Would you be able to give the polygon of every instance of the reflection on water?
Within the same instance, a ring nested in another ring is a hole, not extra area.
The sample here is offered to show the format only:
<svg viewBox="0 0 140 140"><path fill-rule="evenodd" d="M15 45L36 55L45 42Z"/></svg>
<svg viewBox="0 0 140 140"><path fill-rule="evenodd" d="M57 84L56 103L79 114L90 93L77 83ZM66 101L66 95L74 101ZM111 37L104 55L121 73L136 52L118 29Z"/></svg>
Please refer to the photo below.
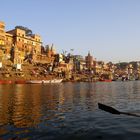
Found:
<svg viewBox="0 0 140 140"><path fill-rule="evenodd" d="M140 81L135 81L133 82L122 82L102 83L69 83L41 85L36 84L30 85L31 84L21 85L0 85L0 137L4 139L14 138L25 139L91 139L110 139L115 136L115 139L127 139L129 134L129 138L137 138L140 134L140 127L138 124L140 118L136 118L128 116L116 116L102 111L97 108L97 103L100 102L113 106L119 110L124 111L131 112L140 113L139 109L140 105Z"/></svg>

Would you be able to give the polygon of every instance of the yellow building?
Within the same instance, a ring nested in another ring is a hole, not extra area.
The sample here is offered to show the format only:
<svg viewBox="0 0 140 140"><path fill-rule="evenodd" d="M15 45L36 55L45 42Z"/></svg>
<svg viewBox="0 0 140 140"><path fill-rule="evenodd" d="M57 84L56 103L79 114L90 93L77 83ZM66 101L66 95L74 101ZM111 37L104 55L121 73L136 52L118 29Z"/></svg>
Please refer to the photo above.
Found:
<svg viewBox="0 0 140 140"><path fill-rule="evenodd" d="M5 23L1 21L0 22L0 45L4 45L5 41Z"/></svg>
<svg viewBox="0 0 140 140"><path fill-rule="evenodd" d="M16 28L7 32L8 33L12 35L13 35L13 45L14 43L17 47L19 51L25 52L25 56L26 54L30 54L33 50L36 54L40 54L41 52L41 44L42 46L41 37L39 35L33 34L29 36L27 35L26 34L25 30L18 28Z"/></svg>
<svg viewBox="0 0 140 140"><path fill-rule="evenodd" d="M16 28L12 30L6 32L5 29L5 23L1 21L0 22L0 49L3 49L4 51L4 53L11 53L9 52L14 43L14 45L16 45L19 51L25 52L25 55L31 53L33 50L36 54L40 54L41 52L41 45L42 47L41 37L39 35L35 34L27 35L25 30L21 28Z"/></svg>
<svg viewBox="0 0 140 140"><path fill-rule="evenodd" d="M11 50L12 52L15 46L17 51L18 49L19 54L18 58L22 60L26 57L26 55L32 54L33 51L35 53L33 54L40 55L41 53L41 45L42 47L41 37L39 35L35 34L27 34L25 29L27 28L19 28L22 26L18 26L14 29L6 32L5 29L5 23L1 21L0 22L0 47L1 53L0 58L1 56L1 62L3 58L10 59L10 58L14 61L16 55L12 56L11 55Z"/></svg>
<svg viewBox="0 0 140 140"><path fill-rule="evenodd" d="M2 56L8 59L9 57L10 59L10 53L11 47L13 43L13 35L9 34L5 32L5 23L1 21L0 22L0 42L1 56L0 57L2 57ZM1 59L0 61L2 61Z"/></svg>

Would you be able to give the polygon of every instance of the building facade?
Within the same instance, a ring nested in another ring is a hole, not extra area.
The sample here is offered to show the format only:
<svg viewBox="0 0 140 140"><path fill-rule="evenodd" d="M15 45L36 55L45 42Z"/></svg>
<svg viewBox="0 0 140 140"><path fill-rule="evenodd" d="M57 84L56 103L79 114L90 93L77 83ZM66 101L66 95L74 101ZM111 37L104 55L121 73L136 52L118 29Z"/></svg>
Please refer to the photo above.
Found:
<svg viewBox="0 0 140 140"><path fill-rule="evenodd" d="M41 38L40 36L35 34L27 35L26 34L25 30L18 28L16 28L14 29L6 32L14 37L12 39L13 44L17 46L18 50L21 51L25 53L25 56L29 54L33 51L37 54L40 54L41 52L41 44L42 46Z"/></svg>
<svg viewBox="0 0 140 140"><path fill-rule="evenodd" d="M5 44L5 23L1 21L0 22L0 44L1 46Z"/></svg>
<svg viewBox="0 0 140 140"><path fill-rule="evenodd" d="M24 29L29 29L25 27L21 28L23 26L16 26L15 29L9 31L5 31L5 23L1 21L0 22L0 51L1 49L0 57L0 61L2 61L4 59L10 59L14 62L13 63L21 62L23 63L24 58L25 58L29 55L31 56L32 54L37 57L35 58L41 58L42 60L42 57L38 57L41 55L41 45L42 47L41 37L39 35L35 34L27 34L26 30Z"/></svg>

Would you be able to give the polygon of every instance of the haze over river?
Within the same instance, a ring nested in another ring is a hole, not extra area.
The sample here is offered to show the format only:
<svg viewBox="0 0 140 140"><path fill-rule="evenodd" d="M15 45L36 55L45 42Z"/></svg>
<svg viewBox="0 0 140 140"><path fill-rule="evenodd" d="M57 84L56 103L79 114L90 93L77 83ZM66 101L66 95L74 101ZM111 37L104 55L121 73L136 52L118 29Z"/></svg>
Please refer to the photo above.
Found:
<svg viewBox="0 0 140 140"><path fill-rule="evenodd" d="M98 139L105 140L136 140L140 139L140 118L131 116L123 115L114 115L104 111L98 109L98 102L111 106L121 111L133 113L140 114L140 81L129 81L127 82L112 82L104 83L106 82L88 83L73 83L49 84L45 85L35 84L4 85L0 85L0 138L4 140L7 139L12 139L51 140L59 139L62 140L94 140Z"/></svg>

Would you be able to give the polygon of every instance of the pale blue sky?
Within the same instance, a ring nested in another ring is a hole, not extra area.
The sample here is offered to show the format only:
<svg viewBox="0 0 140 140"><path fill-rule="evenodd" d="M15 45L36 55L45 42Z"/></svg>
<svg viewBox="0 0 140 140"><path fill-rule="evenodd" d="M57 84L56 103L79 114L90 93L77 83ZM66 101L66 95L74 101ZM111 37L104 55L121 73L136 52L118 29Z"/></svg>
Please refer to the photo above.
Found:
<svg viewBox="0 0 140 140"><path fill-rule="evenodd" d="M93 56L98 60L118 62L121 61L140 61L140 0L0 0L1 5L0 12L0 19L6 23L6 30L12 29L17 25L21 25L30 28L33 32L41 35L44 45L54 43L56 49L58 53L62 53L62 49L70 52L70 49L74 49L73 54L79 54L85 56L90 51Z"/></svg>

